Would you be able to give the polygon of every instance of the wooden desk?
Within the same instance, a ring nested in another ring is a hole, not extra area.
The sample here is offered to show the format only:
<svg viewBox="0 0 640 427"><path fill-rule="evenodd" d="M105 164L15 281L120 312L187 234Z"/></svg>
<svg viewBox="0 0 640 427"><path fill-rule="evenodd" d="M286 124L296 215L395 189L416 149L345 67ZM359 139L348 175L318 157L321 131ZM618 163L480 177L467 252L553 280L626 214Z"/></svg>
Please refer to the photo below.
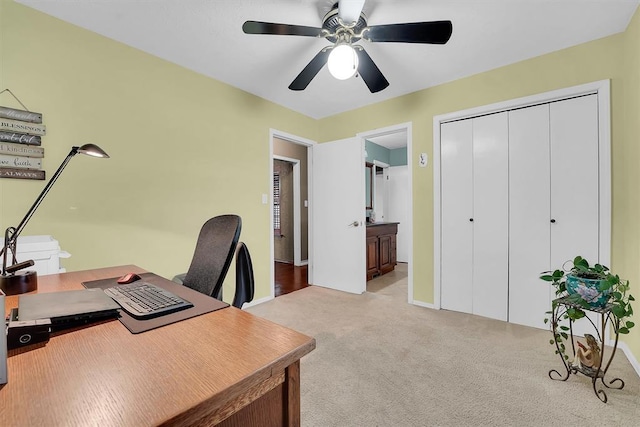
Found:
<svg viewBox="0 0 640 427"><path fill-rule="evenodd" d="M46 345L25 351L13 349L8 359L8 383L0 389L0 424L8 426L140 426L159 425L296 426L300 425L299 359L315 349L315 339L230 306L224 309L135 335L131 333L116 319L54 335ZM120 276L128 272L145 272L135 265L40 276L38 293L83 288L80 282ZM7 297L5 311L17 306L18 296Z"/></svg>

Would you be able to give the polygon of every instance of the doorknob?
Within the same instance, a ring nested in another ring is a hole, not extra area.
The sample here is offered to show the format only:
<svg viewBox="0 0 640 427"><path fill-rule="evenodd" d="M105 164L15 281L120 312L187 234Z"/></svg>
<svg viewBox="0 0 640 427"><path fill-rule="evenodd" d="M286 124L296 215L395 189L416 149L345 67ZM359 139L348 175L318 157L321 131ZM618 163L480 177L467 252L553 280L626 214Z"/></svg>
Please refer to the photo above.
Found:
<svg viewBox="0 0 640 427"><path fill-rule="evenodd" d="M355 220L357 221L354 221L347 226L351 227L358 227L360 225L359 221Z"/></svg>
<svg viewBox="0 0 640 427"><path fill-rule="evenodd" d="M550 222L552 223L556 223L556 220L555 219L551 219Z"/></svg>

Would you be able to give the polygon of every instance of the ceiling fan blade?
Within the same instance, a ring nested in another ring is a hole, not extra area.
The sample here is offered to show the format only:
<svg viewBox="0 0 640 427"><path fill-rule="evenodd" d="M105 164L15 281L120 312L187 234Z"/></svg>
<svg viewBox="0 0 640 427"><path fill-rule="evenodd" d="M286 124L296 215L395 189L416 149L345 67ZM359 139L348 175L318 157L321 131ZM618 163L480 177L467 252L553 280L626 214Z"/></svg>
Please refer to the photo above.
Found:
<svg viewBox="0 0 640 427"><path fill-rule="evenodd" d="M313 58L294 80L289 86L289 89L297 91L304 90L312 80L314 78L327 62L328 57L331 49L323 49Z"/></svg>
<svg viewBox="0 0 640 427"><path fill-rule="evenodd" d="M273 23L256 21L246 21L242 28L245 34L258 34L281 35L285 35L304 36L315 37L319 36L322 30L321 28L310 27L306 26Z"/></svg>
<svg viewBox="0 0 640 427"><path fill-rule="evenodd" d="M445 44L451 37L453 27L451 21L432 21L430 22L423 22L381 25L368 27L365 33L364 38L372 42L395 42L416 43Z"/></svg>
<svg viewBox="0 0 640 427"><path fill-rule="evenodd" d="M369 89L372 94L378 92L389 86L389 83L364 49L355 48L358 55L358 72Z"/></svg>
<svg viewBox="0 0 640 427"><path fill-rule="evenodd" d="M340 0L338 8L338 15L342 20L347 25L358 21L364 5L365 0Z"/></svg>

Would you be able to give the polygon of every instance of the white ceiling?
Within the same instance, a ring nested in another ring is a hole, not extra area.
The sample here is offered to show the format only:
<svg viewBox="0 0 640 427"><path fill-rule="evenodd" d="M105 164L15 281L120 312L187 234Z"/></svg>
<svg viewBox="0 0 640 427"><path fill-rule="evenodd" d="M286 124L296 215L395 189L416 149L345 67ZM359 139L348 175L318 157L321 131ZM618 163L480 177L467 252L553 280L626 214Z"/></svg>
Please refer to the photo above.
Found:
<svg viewBox="0 0 640 427"><path fill-rule="evenodd" d="M390 83L389 88L372 95L359 77L340 82L332 78L325 66L304 91L297 92L287 89L290 83L322 47L330 44L324 39L289 36L245 35L241 28L245 19L320 27L325 13L330 10L333 0L15 0L43 12L216 79L314 118L322 118L564 48L624 31L640 0L367 0L364 7L370 25L439 20L452 20L454 33L446 45L437 45L361 42Z"/></svg>
<svg viewBox="0 0 640 427"><path fill-rule="evenodd" d="M393 149L402 148L407 146L407 134L406 130L403 130L379 136L367 138L367 140L384 147L389 149Z"/></svg>

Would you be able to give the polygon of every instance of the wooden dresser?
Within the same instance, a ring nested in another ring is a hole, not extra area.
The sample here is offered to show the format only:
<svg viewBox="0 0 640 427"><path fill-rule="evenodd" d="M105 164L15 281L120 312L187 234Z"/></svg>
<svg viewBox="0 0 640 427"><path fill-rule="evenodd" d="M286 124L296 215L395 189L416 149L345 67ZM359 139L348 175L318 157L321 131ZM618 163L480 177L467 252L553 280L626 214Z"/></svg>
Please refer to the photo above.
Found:
<svg viewBox="0 0 640 427"><path fill-rule="evenodd" d="M389 272L394 270L396 263L396 250L397 222L382 223L367 224L366 229L366 238L367 280L371 280L372 278Z"/></svg>

